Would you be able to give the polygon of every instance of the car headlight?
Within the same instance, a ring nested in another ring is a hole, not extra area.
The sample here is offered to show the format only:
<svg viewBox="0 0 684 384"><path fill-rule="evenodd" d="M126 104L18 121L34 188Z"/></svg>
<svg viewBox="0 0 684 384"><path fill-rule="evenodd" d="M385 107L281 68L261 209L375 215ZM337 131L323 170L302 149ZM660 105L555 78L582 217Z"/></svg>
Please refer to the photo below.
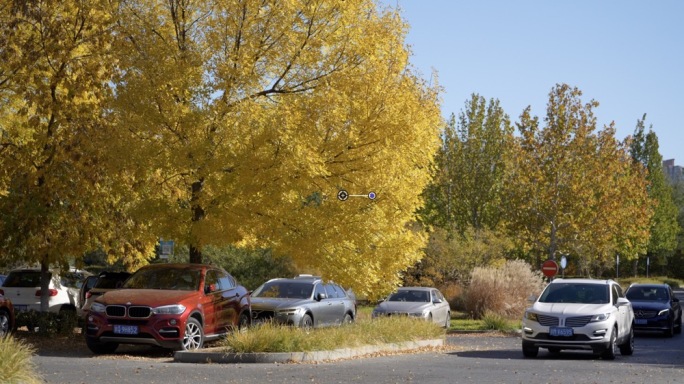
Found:
<svg viewBox="0 0 684 384"><path fill-rule="evenodd" d="M90 308L90 310L91 312L104 313L106 308L107 307L103 304L97 302L93 302Z"/></svg>
<svg viewBox="0 0 684 384"><path fill-rule="evenodd" d="M658 316L665 315L669 313L670 309L666 308L667 309L664 309L658 312Z"/></svg>
<svg viewBox="0 0 684 384"><path fill-rule="evenodd" d="M528 311L526 311L525 314L525 318L531 321L538 322L538 317L536 313Z"/></svg>
<svg viewBox="0 0 684 384"><path fill-rule="evenodd" d="M303 308L289 308L285 309L281 309L276 312L279 314L285 315L292 316L290 315L295 315L303 311Z"/></svg>
<svg viewBox="0 0 684 384"><path fill-rule="evenodd" d="M590 322L600 322L608 320L610 317L610 313L605 313L601 314L593 315L590 320Z"/></svg>
<svg viewBox="0 0 684 384"><path fill-rule="evenodd" d="M170 305L157 307L152 309L153 314L181 314L185 311L186 307L180 304L176 304L174 305Z"/></svg>

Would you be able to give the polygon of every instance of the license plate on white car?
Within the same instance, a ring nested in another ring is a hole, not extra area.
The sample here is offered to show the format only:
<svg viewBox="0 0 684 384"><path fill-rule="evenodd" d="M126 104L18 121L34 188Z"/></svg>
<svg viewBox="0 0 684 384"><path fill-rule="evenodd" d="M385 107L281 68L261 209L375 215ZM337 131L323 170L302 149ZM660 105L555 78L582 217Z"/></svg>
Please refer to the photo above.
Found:
<svg viewBox="0 0 684 384"><path fill-rule="evenodd" d="M572 328L564 327L551 327L550 330L550 336L565 337L569 337L573 336L573 330Z"/></svg>
<svg viewBox="0 0 684 384"><path fill-rule="evenodd" d="M134 325L114 325L113 327L113 331L115 334L130 335L137 335L138 333L138 326Z"/></svg>

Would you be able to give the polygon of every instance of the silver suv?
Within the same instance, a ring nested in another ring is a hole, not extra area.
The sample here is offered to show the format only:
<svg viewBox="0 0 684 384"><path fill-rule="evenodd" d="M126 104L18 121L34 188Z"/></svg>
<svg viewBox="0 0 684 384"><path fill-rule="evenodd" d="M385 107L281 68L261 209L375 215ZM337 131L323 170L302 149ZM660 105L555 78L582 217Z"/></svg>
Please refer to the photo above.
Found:
<svg viewBox="0 0 684 384"><path fill-rule="evenodd" d="M590 350L608 360L614 359L619 348L621 355L631 355L634 350L634 314L631 304L624 296L622 289L615 281L609 280L579 279L556 279L549 283L537 300L526 310L522 320L522 352L525 357L536 357L540 348L547 348L550 353L557 353L564 349Z"/></svg>
<svg viewBox="0 0 684 384"><path fill-rule="evenodd" d="M308 275L301 275L292 279L280 278L270 280L260 286L252 293L251 300L253 320L256 323L268 321L307 328L344 324L353 322L356 317L356 301L353 295L335 283L322 281L320 277Z"/></svg>

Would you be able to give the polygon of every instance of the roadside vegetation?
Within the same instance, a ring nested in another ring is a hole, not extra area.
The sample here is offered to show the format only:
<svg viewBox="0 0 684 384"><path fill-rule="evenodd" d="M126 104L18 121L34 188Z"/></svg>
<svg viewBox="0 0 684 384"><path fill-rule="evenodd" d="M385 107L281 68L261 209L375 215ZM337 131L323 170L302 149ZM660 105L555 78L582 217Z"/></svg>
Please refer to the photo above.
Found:
<svg viewBox="0 0 684 384"><path fill-rule="evenodd" d="M644 284L652 283L653 284L668 284L674 289L684 286L684 281L680 279L662 276L653 276L649 277L629 277L621 278L617 280L624 290L631 284L637 283Z"/></svg>
<svg viewBox="0 0 684 384"><path fill-rule="evenodd" d="M37 373L35 364L32 359L34 352L34 348L18 340L11 336L0 338L0 383L13 384L17 383L26 384L43 383L41 376Z"/></svg>
<svg viewBox="0 0 684 384"><path fill-rule="evenodd" d="M228 336L220 345L235 353L274 352L299 352L329 350L358 347L368 345L375 345L420 340L437 339L445 337L445 330L436 324L405 317L389 317L373 320L360 320L355 323L343 326L310 330L267 323L253 327L243 332L236 332Z"/></svg>

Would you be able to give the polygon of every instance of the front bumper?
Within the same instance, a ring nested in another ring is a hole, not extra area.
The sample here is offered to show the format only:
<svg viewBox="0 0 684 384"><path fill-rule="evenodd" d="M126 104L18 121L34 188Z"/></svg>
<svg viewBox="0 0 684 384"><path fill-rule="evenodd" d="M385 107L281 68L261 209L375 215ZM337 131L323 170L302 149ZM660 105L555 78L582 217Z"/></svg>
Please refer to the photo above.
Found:
<svg viewBox="0 0 684 384"><path fill-rule="evenodd" d="M611 333L614 328L614 324L609 321L593 322L581 327L572 327L572 336L552 336L550 332L551 327L545 326L530 320L524 320L522 324L522 339L524 345L545 348L573 349L578 350L591 350L598 353L610 348L610 343Z"/></svg>
<svg viewBox="0 0 684 384"><path fill-rule="evenodd" d="M108 342L126 344L137 344L152 345L172 349L179 349L182 347L186 318L176 315L154 315L145 319L109 318L102 314L91 311L87 316L86 323L86 336L92 340L98 342L106 343ZM123 334L119 331L118 326L126 326L137 331L133 334Z"/></svg>

